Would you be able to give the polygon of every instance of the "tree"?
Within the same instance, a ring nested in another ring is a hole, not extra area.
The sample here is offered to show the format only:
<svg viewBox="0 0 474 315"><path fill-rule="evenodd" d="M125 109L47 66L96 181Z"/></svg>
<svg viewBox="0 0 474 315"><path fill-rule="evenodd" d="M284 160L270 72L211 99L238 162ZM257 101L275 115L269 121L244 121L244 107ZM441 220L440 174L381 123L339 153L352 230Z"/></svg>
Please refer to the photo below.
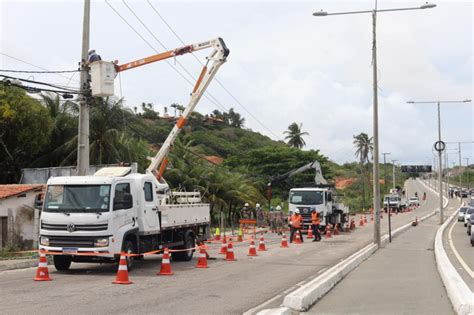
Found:
<svg viewBox="0 0 474 315"><path fill-rule="evenodd" d="M48 116L48 110L37 100L27 95L24 90L14 87L7 87L0 84L0 182L7 183L18 182L20 178L20 174L21 168L29 165L34 160L36 156L48 143L53 123L52 119Z"/></svg>
<svg viewBox="0 0 474 315"><path fill-rule="evenodd" d="M230 126L236 128L242 128L244 124L245 120L239 113L235 112L233 108L230 108L229 112L228 112L227 116L229 123Z"/></svg>
<svg viewBox="0 0 474 315"><path fill-rule="evenodd" d="M361 171L361 179L362 199L362 203L361 207L365 207L365 188L363 182L364 172L365 174L364 164L367 164L367 169L366 173L368 182L368 186L370 189L370 177L369 179L370 173L368 168L369 166L369 154L372 155L373 153L373 138L368 136L366 133L361 133L358 135L353 137L353 143L356 149L355 156L359 158L359 160ZM369 194L370 197L370 191Z"/></svg>
<svg viewBox="0 0 474 315"><path fill-rule="evenodd" d="M306 144L303 138L303 136L308 135L310 134L307 132L302 132L301 127L302 129L302 125L300 122L299 126L295 121L294 123L290 124L287 131L283 133L287 135L284 140L288 140L287 144L292 147L300 149L304 147Z"/></svg>

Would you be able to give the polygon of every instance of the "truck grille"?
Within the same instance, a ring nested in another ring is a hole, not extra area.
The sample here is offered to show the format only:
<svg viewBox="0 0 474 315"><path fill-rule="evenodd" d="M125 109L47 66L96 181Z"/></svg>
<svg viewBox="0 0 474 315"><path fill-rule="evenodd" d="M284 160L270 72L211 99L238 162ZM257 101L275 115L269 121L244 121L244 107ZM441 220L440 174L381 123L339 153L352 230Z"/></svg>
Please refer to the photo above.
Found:
<svg viewBox="0 0 474 315"><path fill-rule="evenodd" d="M74 225L74 231L106 231L108 227L108 223L103 223L105 224L82 224ZM66 224L51 224L42 222L41 224L41 228L45 230L58 231L68 231L68 225Z"/></svg>
<svg viewBox="0 0 474 315"><path fill-rule="evenodd" d="M99 237L90 237L68 236L48 236L44 235L49 238L49 246L56 247L71 247L75 248L84 247L94 247L94 240L97 238L101 238Z"/></svg>

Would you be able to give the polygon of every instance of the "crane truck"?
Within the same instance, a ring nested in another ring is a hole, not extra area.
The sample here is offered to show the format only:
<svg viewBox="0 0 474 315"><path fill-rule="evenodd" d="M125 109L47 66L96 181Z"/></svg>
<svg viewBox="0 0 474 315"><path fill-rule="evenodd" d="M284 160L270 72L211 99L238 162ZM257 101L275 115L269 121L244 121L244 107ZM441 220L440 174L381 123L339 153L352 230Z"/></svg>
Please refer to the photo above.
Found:
<svg viewBox="0 0 474 315"><path fill-rule="evenodd" d="M164 248L179 248L184 250L173 254L176 260L191 260L196 242L209 238L210 232L210 209L208 204L202 203L200 193L173 193L162 175L166 168L168 154L175 140L221 65L226 61L229 51L221 38L212 40L182 47L121 65L98 61L99 71L92 71L92 92L94 96L94 86L101 86L95 80L109 80L114 78L117 73L147 64L208 48L212 50L194 86L189 103L146 170L146 174L132 173L131 167L113 167L100 169L93 176L80 176L52 177L48 181L40 222L39 249L54 254L54 264L57 270L64 271L69 269L72 262L116 262L121 252L139 254ZM129 256L126 263L130 269L133 263L133 256ZM96 90L95 95L106 92L107 87Z"/></svg>
<svg viewBox="0 0 474 315"><path fill-rule="evenodd" d="M303 231L311 227L311 208L315 208L321 219L321 228L325 228L326 224L341 224L347 221L348 209L343 209L342 205L336 203L335 199L336 195L335 186L328 183L322 174L320 163L318 161L314 161L294 170L292 170L284 174L275 176L271 178L267 186L270 187L274 184L306 171L313 169L315 172L314 183L309 183L307 187L299 188L291 188L289 192L289 211L291 215L298 208L303 218Z"/></svg>

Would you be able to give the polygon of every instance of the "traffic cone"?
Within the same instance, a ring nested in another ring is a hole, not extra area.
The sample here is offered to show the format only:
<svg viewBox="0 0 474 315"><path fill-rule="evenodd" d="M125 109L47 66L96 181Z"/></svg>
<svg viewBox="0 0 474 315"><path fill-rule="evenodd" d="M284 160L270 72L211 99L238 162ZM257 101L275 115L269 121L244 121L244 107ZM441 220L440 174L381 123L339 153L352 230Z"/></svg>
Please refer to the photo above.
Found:
<svg viewBox="0 0 474 315"><path fill-rule="evenodd" d="M297 244L302 244L301 238L299 230L297 230L295 236L295 238L294 243Z"/></svg>
<svg viewBox="0 0 474 315"><path fill-rule="evenodd" d="M279 247L283 248L287 248L289 247L288 244L286 237L286 236L287 235L283 234L281 242L281 246Z"/></svg>
<svg viewBox="0 0 474 315"><path fill-rule="evenodd" d="M207 254L205 248L202 246L200 246L200 251L198 257L198 261L196 267L199 268L208 268L207 259Z"/></svg>
<svg viewBox="0 0 474 315"><path fill-rule="evenodd" d="M162 262L160 272L159 271L158 275L173 275L173 273L171 269L170 258L168 250L168 248L165 248L162 259Z"/></svg>
<svg viewBox="0 0 474 315"><path fill-rule="evenodd" d="M255 247L255 243L253 239L254 238L251 238L250 245L249 244L249 249L248 256L257 256L256 248Z"/></svg>
<svg viewBox="0 0 474 315"><path fill-rule="evenodd" d="M124 255L121 255L120 258L118 269L116 277L116 280L111 283L116 284L131 284L134 283L130 281L128 276L128 272L126 258Z"/></svg>
<svg viewBox="0 0 474 315"><path fill-rule="evenodd" d="M380 213L380 219L383 219L383 213Z"/></svg>
<svg viewBox="0 0 474 315"><path fill-rule="evenodd" d="M221 248L219 253L222 254L226 254L227 252L227 246L226 237L224 236L222 240L222 243Z"/></svg>
<svg viewBox="0 0 474 315"><path fill-rule="evenodd" d="M310 239L314 238L313 231L312 233L312 229L313 228L309 227L307 233L307 238Z"/></svg>
<svg viewBox="0 0 474 315"><path fill-rule="evenodd" d="M230 239L227 247L227 251L225 260L228 261L234 261L236 260L234 255L233 246L231 241Z"/></svg>
<svg viewBox="0 0 474 315"><path fill-rule="evenodd" d="M239 228L238 235L238 242L242 242L243 240L243 233L242 228Z"/></svg>
<svg viewBox="0 0 474 315"><path fill-rule="evenodd" d="M371 222L375 221L374 220L374 215L375 214L371 213Z"/></svg>
<svg viewBox="0 0 474 315"><path fill-rule="evenodd" d="M368 222L367 217L368 216L364 215L364 223L367 224Z"/></svg>
<svg viewBox="0 0 474 315"><path fill-rule="evenodd" d="M360 215L359 226L364 226L364 221L362 215Z"/></svg>
<svg viewBox="0 0 474 315"><path fill-rule="evenodd" d="M49 281L53 280L49 277L48 265L47 267L48 263L46 256L43 252L40 252L40 256L37 270L36 275L34 278L34 281Z"/></svg>
<svg viewBox="0 0 474 315"><path fill-rule="evenodd" d="M219 241L221 238L220 232L220 228L216 228L216 231L214 239L215 241Z"/></svg>
<svg viewBox="0 0 474 315"><path fill-rule="evenodd" d="M266 250L263 234L262 232L260 238L259 242L258 251L266 251Z"/></svg>
<svg viewBox="0 0 474 315"><path fill-rule="evenodd" d="M339 231L339 223L337 223L334 228L333 234L335 235L339 235L340 234Z"/></svg>
<svg viewBox="0 0 474 315"><path fill-rule="evenodd" d="M355 221L354 218L351 218L350 226L350 230L354 230L356 227Z"/></svg>
<svg viewBox="0 0 474 315"><path fill-rule="evenodd" d="M327 224L326 226L325 237L327 238L331 238L331 233L330 224Z"/></svg>
<svg viewBox="0 0 474 315"><path fill-rule="evenodd" d="M418 221L417 216L416 216L414 221L412 222L412 226L417 226L418 225Z"/></svg>

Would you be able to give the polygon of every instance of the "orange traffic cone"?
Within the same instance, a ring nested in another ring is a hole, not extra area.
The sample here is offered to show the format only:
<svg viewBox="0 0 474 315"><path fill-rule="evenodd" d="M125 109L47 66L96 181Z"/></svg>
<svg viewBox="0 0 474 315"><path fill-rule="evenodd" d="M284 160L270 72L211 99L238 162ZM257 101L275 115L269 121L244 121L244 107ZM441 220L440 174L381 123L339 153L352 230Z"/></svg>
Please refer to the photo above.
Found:
<svg viewBox="0 0 474 315"><path fill-rule="evenodd" d="M279 247L283 248L287 248L289 247L288 244L286 237L286 236L287 235L283 234L281 242L281 246Z"/></svg>
<svg viewBox="0 0 474 315"><path fill-rule="evenodd" d="M46 256L43 252L40 252L40 256L37 270L36 275L34 278L35 281L49 281L53 280L49 277L48 265L47 267L48 263Z"/></svg>
<svg viewBox="0 0 474 315"><path fill-rule="evenodd" d="M374 215L375 214L371 213L371 222L375 221L374 220Z"/></svg>
<svg viewBox="0 0 474 315"><path fill-rule="evenodd" d="M383 213L380 213L380 218L383 219Z"/></svg>
<svg viewBox="0 0 474 315"><path fill-rule="evenodd" d="M359 226L364 226L364 221L362 215L360 215Z"/></svg>
<svg viewBox="0 0 474 315"><path fill-rule="evenodd" d="M219 241L221 238L220 229L218 228L216 228L216 232L214 238L215 241Z"/></svg>
<svg viewBox="0 0 474 315"><path fill-rule="evenodd" d="M312 233L312 229L313 228L309 227L307 233L307 238L310 239L314 238L313 231Z"/></svg>
<svg viewBox="0 0 474 315"><path fill-rule="evenodd" d="M253 239L254 238L251 238L250 245L249 244L249 249L248 256L257 256L256 248L255 247L255 243Z"/></svg>
<svg viewBox="0 0 474 315"><path fill-rule="evenodd" d="M297 230L295 234L295 238L294 243L297 244L302 244L302 242L299 230Z"/></svg>
<svg viewBox="0 0 474 315"><path fill-rule="evenodd" d="M224 236L222 240L222 243L221 248L219 253L222 254L226 254L227 252L227 246L226 237Z"/></svg>
<svg viewBox="0 0 474 315"><path fill-rule="evenodd" d="M230 239L227 247L227 251L225 260L228 261L234 261L236 260L234 255L233 246L231 241Z"/></svg>
<svg viewBox="0 0 474 315"><path fill-rule="evenodd" d="M128 276L128 272L126 259L124 255L121 255L120 258L118 269L115 282L114 280L113 283L114 284L131 284L134 283L130 281Z"/></svg>
<svg viewBox="0 0 474 315"><path fill-rule="evenodd" d="M207 254L205 248L202 246L200 246L200 251L198 257L198 261L196 267L199 268L208 268L207 259Z"/></svg>
<svg viewBox="0 0 474 315"><path fill-rule="evenodd" d="M350 229L353 230L357 227L356 226L354 218L351 218L350 225Z"/></svg>
<svg viewBox="0 0 474 315"><path fill-rule="evenodd" d="M258 251L266 251L265 243L264 240L263 233L261 233L260 240L259 239L259 244Z"/></svg>
<svg viewBox="0 0 474 315"><path fill-rule="evenodd" d="M173 273L171 269L170 258L168 250L168 248L165 248L162 259L162 262L160 272L159 271L158 275L173 275Z"/></svg>
<svg viewBox="0 0 474 315"><path fill-rule="evenodd" d="M414 221L412 222L412 226L417 226L418 225L418 221L417 216L416 216Z"/></svg>
<svg viewBox="0 0 474 315"><path fill-rule="evenodd" d="M339 231L339 223L337 223L334 228L333 233L334 235L338 235L340 234Z"/></svg>
<svg viewBox="0 0 474 315"><path fill-rule="evenodd" d="M331 231L330 224L327 224L326 226L325 237L327 238L331 238Z"/></svg>
<svg viewBox="0 0 474 315"><path fill-rule="evenodd" d="M367 217L368 216L364 215L364 223L367 224L368 222Z"/></svg>

